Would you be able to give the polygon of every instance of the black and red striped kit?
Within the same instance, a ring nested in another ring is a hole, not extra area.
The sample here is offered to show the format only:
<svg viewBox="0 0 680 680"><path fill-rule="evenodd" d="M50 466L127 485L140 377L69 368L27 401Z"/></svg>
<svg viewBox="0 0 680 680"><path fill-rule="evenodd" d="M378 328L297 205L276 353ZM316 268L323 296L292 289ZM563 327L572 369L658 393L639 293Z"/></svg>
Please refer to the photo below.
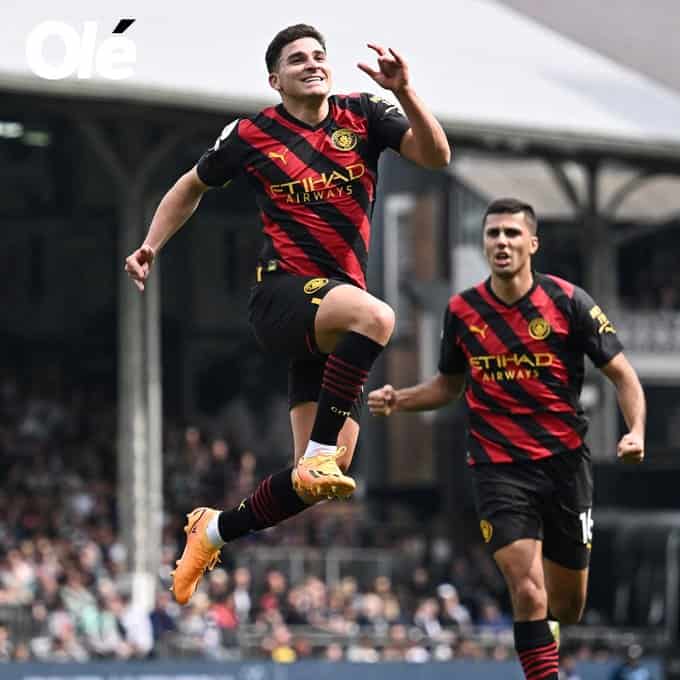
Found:
<svg viewBox="0 0 680 680"><path fill-rule="evenodd" d="M536 273L531 290L515 304L507 305L495 296L488 280L451 298L446 312L439 369L443 373L466 373L466 400L469 411L469 450L471 463L501 463L528 459L535 460L582 448L587 422L579 401L584 375L584 355L588 356L597 367L604 365L623 349L614 329L602 311L584 290L562 279Z"/></svg>
<svg viewBox="0 0 680 680"><path fill-rule="evenodd" d="M543 555L569 569L582 569L588 565L592 536L592 461L584 439L588 424L579 400L584 378L584 356L588 356L598 368L605 365L623 350L614 328L604 312L583 289L557 277L534 273L532 289L514 304L506 304L494 294L489 279L451 298L445 314L439 369L442 374L466 374L465 396L468 410L468 455L482 535L492 553L519 539L532 538L543 541Z"/></svg>
<svg viewBox="0 0 680 680"><path fill-rule="evenodd" d="M206 152L198 163L197 170L202 181L210 186L222 186L243 171L255 190L265 237L265 244L260 258L262 266L275 259L285 271L303 276L337 278L365 289L367 256L370 242L370 222L375 196L378 162L381 151L389 147L397 151L404 133L409 127L408 121L395 106L377 96L362 93L346 96L336 95L329 97L329 113L325 120L316 126L310 126L290 115L282 105L265 109L255 116L235 121L227 126L213 148Z"/></svg>
<svg viewBox="0 0 680 680"><path fill-rule="evenodd" d="M311 126L291 116L283 105L267 108L255 116L234 121L226 126L214 146L203 155L196 166L200 179L209 186L222 186L243 172L254 189L262 224L264 243L248 307L250 324L259 343L266 352L289 358L289 406L317 400L322 383L326 358L316 348L314 324L318 307L325 295L337 285L350 284L366 290L366 270L370 240L370 223L376 192L379 156L387 147L399 152L402 138L411 125L397 107L378 96L362 93L330 96L328 115L319 125ZM351 406L351 417L358 422L363 396Z"/></svg>

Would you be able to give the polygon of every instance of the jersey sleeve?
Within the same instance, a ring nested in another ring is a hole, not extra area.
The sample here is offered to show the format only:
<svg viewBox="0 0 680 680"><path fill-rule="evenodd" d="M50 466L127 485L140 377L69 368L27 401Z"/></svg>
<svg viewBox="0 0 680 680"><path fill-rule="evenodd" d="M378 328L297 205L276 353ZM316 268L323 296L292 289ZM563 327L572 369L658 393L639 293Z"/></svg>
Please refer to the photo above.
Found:
<svg viewBox="0 0 680 680"><path fill-rule="evenodd" d="M389 147L399 153L401 141L404 134L410 127L408 120L397 106L379 96L363 92L362 99L367 111L369 124L369 136L379 152Z"/></svg>
<svg viewBox="0 0 680 680"><path fill-rule="evenodd" d="M213 187L222 187L229 183L242 170L245 153L245 147L238 133L240 119L236 119L225 126L214 145L204 153L197 163L197 173L200 179L207 185Z"/></svg>
<svg viewBox="0 0 680 680"><path fill-rule="evenodd" d="M458 342L458 332L459 322L457 318L447 306L444 316L443 327L441 336L440 355L438 368L440 373L445 374L460 374L465 372L467 364L465 355Z"/></svg>
<svg viewBox="0 0 680 680"><path fill-rule="evenodd" d="M607 363L623 350L623 346L617 335L616 330L604 312L583 289L575 286L572 301L572 327L575 340L578 346L591 360L596 367L601 367Z"/></svg>

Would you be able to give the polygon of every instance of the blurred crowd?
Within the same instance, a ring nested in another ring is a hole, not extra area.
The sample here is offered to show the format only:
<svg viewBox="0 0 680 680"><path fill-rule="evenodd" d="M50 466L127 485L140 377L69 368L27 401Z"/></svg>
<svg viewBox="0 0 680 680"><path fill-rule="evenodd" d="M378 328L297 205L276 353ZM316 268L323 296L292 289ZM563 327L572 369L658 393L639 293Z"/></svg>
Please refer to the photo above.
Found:
<svg viewBox="0 0 680 680"><path fill-rule="evenodd" d="M622 263L623 274L620 291L622 307L632 310L667 312L680 311L680 274L677 269L676 256L680 242L677 230L670 230L626 250ZM646 266L640 267L639 262L644 262Z"/></svg>
<svg viewBox="0 0 680 680"><path fill-rule="evenodd" d="M251 491L267 465L250 449L233 445L224 428L209 436L198 427L166 427L164 454L164 527L156 603L150 614L133 602L125 549L116 529L115 411L110 400L96 390L79 390L57 398L44 390L29 390L8 373L0 377L0 462L3 484L0 490L0 661L82 661L100 659L191 657L218 659L264 658L284 662L307 658L356 661L403 660L417 662L458 658L513 658L512 624L502 579L481 546L457 545L444 520L429 527L387 527L368 524L361 502L323 504L280 526L250 537L224 550L224 564L208 574L188 606L178 607L168 589L170 571L183 544L184 513L198 503L229 508ZM330 579L324 555L340 546L346 552L341 566ZM599 653L584 645L578 652L581 659ZM303 558L304 569L294 570L292 556Z"/></svg>

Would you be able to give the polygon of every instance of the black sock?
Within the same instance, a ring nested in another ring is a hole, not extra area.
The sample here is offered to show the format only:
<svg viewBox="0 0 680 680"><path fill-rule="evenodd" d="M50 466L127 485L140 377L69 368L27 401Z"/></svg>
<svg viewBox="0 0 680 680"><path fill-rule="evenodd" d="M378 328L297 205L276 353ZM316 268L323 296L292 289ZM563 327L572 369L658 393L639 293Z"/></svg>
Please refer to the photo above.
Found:
<svg viewBox="0 0 680 680"><path fill-rule="evenodd" d="M261 530L275 525L290 517L295 515L310 506L302 501L293 488L291 477L292 468L288 468L268 477L260 483L252 494L246 498L235 508L221 513L218 519L218 531L223 540L227 542L243 536L249 533Z"/></svg>
<svg viewBox="0 0 680 680"><path fill-rule="evenodd" d="M350 331L338 342L334 351L328 356L324 370L322 385L319 395L317 413L310 439L321 444L334 445L354 402L359 396L373 364L384 348L382 345L362 334Z"/></svg>
<svg viewBox="0 0 680 680"><path fill-rule="evenodd" d="M550 629L547 619L534 621L520 622L514 622L514 633L515 645L526 680L558 680L558 652L556 643Z"/></svg>

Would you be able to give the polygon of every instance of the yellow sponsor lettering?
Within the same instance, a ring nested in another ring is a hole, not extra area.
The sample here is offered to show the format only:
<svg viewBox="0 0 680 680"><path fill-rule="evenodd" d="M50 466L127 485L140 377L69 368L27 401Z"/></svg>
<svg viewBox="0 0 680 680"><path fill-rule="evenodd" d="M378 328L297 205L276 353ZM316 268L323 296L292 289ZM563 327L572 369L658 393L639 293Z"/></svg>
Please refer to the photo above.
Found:
<svg viewBox="0 0 680 680"><path fill-rule="evenodd" d="M489 369L489 359L492 357L485 356L471 356L469 360L472 368L481 369L479 368Z"/></svg>
<svg viewBox="0 0 680 680"><path fill-rule="evenodd" d="M486 355L470 356L469 361L471 368L484 369L505 368L509 366L516 368L520 368L525 365L532 367L545 367L553 365L556 356L551 353L545 353L525 354L511 353L513 354L493 355Z"/></svg>
<svg viewBox="0 0 680 680"><path fill-rule="evenodd" d="M302 184L306 192L307 191L317 191L320 189L326 189L328 183L326 180L326 173L322 172L318 177L306 177L302 180Z"/></svg>
<svg viewBox="0 0 680 680"><path fill-rule="evenodd" d="M538 353L534 355L535 359L535 366L553 366L554 355L550 353Z"/></svg>
<svg viewBox="0 0 680 680"><path fill-rule="evenodd" d="M596 305L590 309L589 313L592 319L596 320L599 323L598 334L609 333L616 333L616 331L606 315L598 305Z"/></svg>
<svg viewBox="0 0 680 680"><path fill-rule="evenodd" d="M556 358L554 354L547 353L525 354L514 353L499 355L482 355L469 357L469 363L472 370L478 370L482 372L482 381L488 381L525 380L539 377L540 373L538 369L552 366Z"/></svg>
<svg viewBox="0 0 680 680"><path fill-rule="evenodd" d="M313 196L314 200L326 200L342 196L343 188L346 194L351 195L353 191L352 182L358 180L366 174L366 167L362 162L344 166L341 170L335 170L330 173L311 174L298 179L269 186L270 196L274 198L286 196L286 202L293 203L308 202L302 197L298 197L298 193L307 193ZM328 191L327 194L319 196L316 192ZM295 196L296 200L289 200L288 196Z"/></svg>
<svg viewBox="0 0 680 680"><path fill-rule="evenodd" d="M325 173L323 173L317 177L309 177L305 178L305 189L308 191L315 191L320 189L324 189L328 188L328 184Z"/></svg>
<svg viewBox="0 0 680 680"><path fill-rule="evenodd" d="M346 170L348 171L350 182L363 177L366 169L364 163L354 164L346 166Z"/></svg>
<svg viewBox="0 0 680 680"><path fill-rule="evenodd" d="M344 183L351 181L349 176L346 176L336 170L334 170L329 177L327 182L327 186L331 186L337 180Z"/></svg>

